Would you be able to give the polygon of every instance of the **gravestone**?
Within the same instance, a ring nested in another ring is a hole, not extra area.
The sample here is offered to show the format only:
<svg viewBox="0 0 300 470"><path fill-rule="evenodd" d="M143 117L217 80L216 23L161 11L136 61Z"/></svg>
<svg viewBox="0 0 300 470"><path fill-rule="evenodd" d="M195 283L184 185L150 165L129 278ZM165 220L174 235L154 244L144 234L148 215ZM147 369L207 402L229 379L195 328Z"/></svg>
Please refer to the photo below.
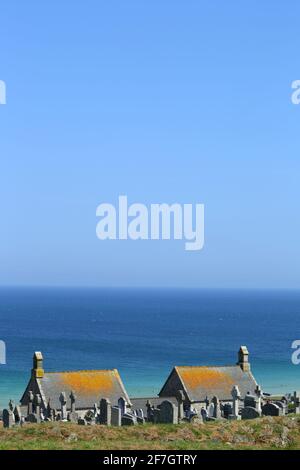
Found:
<svg viewBox="0 0 300 470"><path fill-rule="evenodd" d="M184 418L184 406L185 396L183 391L182 390L178 390L176 397L178 402L178 421L179 421Z"/></svg>
<svg viewBox="0 0 300 470"><path fill-rule="evenodd" d="M213 408L213 415L212 417L216 419L220 419L221 417L221 411L219 399L215 396L214 396L212 400Z"/></svg>
<svg viewBox="0 0 300 470"><path fill-rule="evenodd" d="M2 418L3 420L3 427L6 428L12 428L15 424L15 417L13 411L9 408L3 410Z"/></svg>
<svg viewBox="0 0 300 470"><path fill-rule="evenodd" d="M38 394L36 394L34 398L34 406L35 414L37 418L37 422L40 422L41 420L41 396Z"/></svg>
<svg viewBox="0 0 300 470"><path fill-rule="evenodd" d="M122 424L122 418L121 409L118 407L117 406L113 406L111 409L111 425L114 426L121 426Z"/></svg>
<svg viewBox="0 0 300 470"><path fill-rule="evenodd" d="M256 409L261 416L262 410L262 401L263 393L260 386L258 384L255 390L255 391L255 392L257 399L256 405Z"/></svg>
<svg viewBox="0 0 300 470"><path fill-rule="evenodd" d="M167 400L164 400L160 405L160 411L159 422L161 423L165 423L178 424L178 410L175 406L174 404Z"/></svg>
<svg viewBox="0 0 300 470"><path fill-rule="evenodd" d="M137 424L137 422L136 418L131 414L127 413L122 416L122 426L128 426Z"/></svg>
<svg viewBox="0 0 300 470"><path fill-rule="evenodd" d="M29 415L33 413L33 404L34 396L32 391L29 391L28 394L28 404L27 415Z"/></svg>
<svg viewBox="0 0 300 470"><path fill-rule="evenodd" d="M40 419L38 417L36 413L32 413L30 414L26 417L26 421L30 423L40 423Z"/></svg>
<svg viewBox="0 0 300 470"><path fill-rule="evenodd" d="M155 408L152 409L153 415L153 423L156 424L160 422L160 409L156 408Z"/></svg>
<svg viewBox="0 0 300 470"><path fill-rule="evenodd" d="M267 402L262 408L262 414L266 416L279 416L280 414L280 410L279 406L273 403Z"/></svg>
<svg viewBox="0 0 300 470"><path fill-rule="evenodd" d="M206 409L203 407L202 407L200 412L202 417L203 421L206 421L208 417L208 413Z"/></svg>
<svg viewBox="0 0 300 470"><path fill-rule="evenodd" d="M47 403L46 412L46 417L48 420L52 420L52 412L51 403L51 399L49 398Z"/></svg>
<svg viewBox="0 0 300 470"><path fill-rule="evenodd" d="M152 406L150 401L148 399L146 404L147 412L147 421L149 422L153 422L154 420L154 415L153 411L154 407Z"/></svg>
<svg viewBox="0 0 300 470"><path fill-rule="evenodd" d="M206 411L208 409L210 402L207 396L206 396L205 400L204 400L206 408Z"/></svg>
<svg viewBox="0 0 300 470"><path fill-rule="evenodd" d="M78 425L87 425L87 423L85 419L83 418L79 418L78 421Z"/></svg>
<svg viewBox="0 0 300 470"><path fill-rule="evenodd" d="M118 400L118 405L121 410L121 414L122 416L127 413L127 402L124 397L120 397Z"/></svg>
<svg viewBox="0 0 300 470"><path fill-rule="evenodd" d="M235 385L232 390L231 393L233 401L233 410L232 415L229 415L227 419L238 420L241 418L239 414L239 400L241 399L241 395L239 389L237 385Z"/></svg>
<svg viewBox="0 0 300 470"><path fill-rule="evenodd" d="M248 393L247 393L244 399L244 407L249 407L256 408L256 396L252 395Z"/></svg>
<svg viewBox="0 0 300 470"><path fill-rule="evenodd" d="M293 395L294 409L294 413L296 414L300 414L300 403L299 394L295 391Z"/></svg>
<svg viewBox="0 0 300 470"><path fill-rule="evenodd" d="M210 404L208 407L208 418L209 418L213 417L214 411L214 405L215 404L211 403Z"/></svg>
<svg viewBox="0 0 300 470"><path fill-rule="evenodd" d="M59 399L61 406L61 420L63 421L67 420L67 409L66 402L67 404L66 396L65 392L61 392L60 397L59 395Z"/></svg>
<svg viewBox="0 0 300 470"><path fill-rule="evenodd" d="M136 409L137 423L140 424L144 424L145 422L144 412L143 409L138 409L137 411Z"/></svg>
<svg viewBox="0 0 300 470"><path fill-rule="evenodd" d="M228 416L233 414L233 406L229 403L225 403L223 407L223 414L224 418L228 419Z"/></svg>
<svg viewBox="0 0 300 470"><path fill-rule="evenodd" d="M242 420L249 419L255 419L259 417L260 415L258 411L254 407L246 406L248 407L244 407L241 412L241 418Z"/></svg>
<svg viewBox="0 0 300 470"><path fill-rule="evenodd" d="M94 416L94 412L93 410L89 410L85 413L84 418L85 420L88 425L95 425L96 423L95 414Z"/></svg>
<svg viewBox="0 0 300 470"><path fill-rule="evenodd" d="M100 424L103 424L109 426L111 425L111 404L109 400L105 398L102 398L100 401Z"/></svg>
<svg viewBox="0 0 300 470"><path fill-rule="evenodd" d="M280 409L280 415L284 416L286 413L286 406L285 402L279 401L275 401L275 403Z"/></svg>
<svg viewBox="0 0 300 470"><path fill-rule="evenodd" d="M71 404L71 409L68 415L68 421L72 422L73 423L77 423L78 421L79 416L77 412L76 411L76 398L77 398L74 392L72 390L69 397L70 398Z"/></svg>
<svg viewBox="0 0 300 470"><path fill-rule="evenodd" d="M20 406L16 405L13 412L14 414L15 420L15 424L17 425L21 425L22 419L21 409Z"/></svg>

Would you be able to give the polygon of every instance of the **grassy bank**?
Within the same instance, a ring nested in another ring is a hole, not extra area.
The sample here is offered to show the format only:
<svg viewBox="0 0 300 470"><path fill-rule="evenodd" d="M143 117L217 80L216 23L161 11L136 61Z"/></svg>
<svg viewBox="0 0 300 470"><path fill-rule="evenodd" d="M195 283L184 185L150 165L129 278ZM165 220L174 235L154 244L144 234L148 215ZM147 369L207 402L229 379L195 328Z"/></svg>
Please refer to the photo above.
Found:
<svg viewBox="0 0 300 470"><path fill-rule="evenodd" d="M143 449L151 450L170 449L176 450L193 449L300 449L300 417L266 417L257 420L232 422L227 421L210 423L203 425L184 424L180 425L149 425L117 428L101 426L80 426L67 423L45 423L38 425L27 425L22 428L4 429L0 427L0 450L19 449L88 449L92 450Z"/></svg>

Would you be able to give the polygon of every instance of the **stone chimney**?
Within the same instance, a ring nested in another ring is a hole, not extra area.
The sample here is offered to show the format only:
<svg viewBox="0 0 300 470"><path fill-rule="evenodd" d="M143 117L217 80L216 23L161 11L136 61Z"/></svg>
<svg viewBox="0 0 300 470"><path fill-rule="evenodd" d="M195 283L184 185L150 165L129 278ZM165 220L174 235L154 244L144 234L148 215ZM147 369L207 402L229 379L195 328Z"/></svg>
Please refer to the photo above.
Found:
<svg viewBox="0 0 300 470"><path fill-rule="evenodd" d="M244 372L248 372L250 371L249 354L248 350L246 346L241 346L238 352L238 361L237 365L239 365Z"/></svg>
<svg viewBox="0 0 300 470"><path fill-rule="evenodd" d="M32 376L36 378L42 378L44 377L43 360L43 356L41 352L35 352L33 358L33 363Z"/></svg>

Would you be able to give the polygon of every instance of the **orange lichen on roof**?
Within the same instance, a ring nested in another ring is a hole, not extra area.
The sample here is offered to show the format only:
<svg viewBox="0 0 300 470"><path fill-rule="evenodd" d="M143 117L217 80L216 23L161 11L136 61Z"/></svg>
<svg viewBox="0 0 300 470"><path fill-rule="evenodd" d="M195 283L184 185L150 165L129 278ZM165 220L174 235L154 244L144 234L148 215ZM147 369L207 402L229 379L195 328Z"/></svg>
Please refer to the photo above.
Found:
<svg viewBox="0 0 300 470"><path fill-rule="evenodd" d="M186 387L191 389L195 389L201 386L204 388L212 388L210 389L224 388L224 386L230 387L230 386L234 385L234 381L229 375L224 372L219 371L208 367L177 367L177 371L178 371Z"/></svg>
<svg viewBox="0 0 300 470"><path fill-rule="evenodd" d="M116 379L118 379L118 374L114 371L83 371L67 372L61 373L60 377L62 388L67 388L74 391L84 395L97 394L101 392L103 396L113 390Z"/></svg>

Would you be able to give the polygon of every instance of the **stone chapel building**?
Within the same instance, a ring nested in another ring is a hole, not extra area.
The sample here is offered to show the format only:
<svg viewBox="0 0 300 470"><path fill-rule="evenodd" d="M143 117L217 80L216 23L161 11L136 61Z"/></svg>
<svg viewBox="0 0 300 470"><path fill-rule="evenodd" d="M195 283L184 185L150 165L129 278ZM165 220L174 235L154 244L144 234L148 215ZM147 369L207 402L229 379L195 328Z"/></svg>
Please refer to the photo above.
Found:
<svg viewBox="0 0 300 470"><path fill-rule="evenodd" d="M242 400L248 393L255 396L255 391L258 385L254 377L251 372L249 360L249 353L246 346L241 346L238 353L238 361L236 365L222 366L175 366L166 381L159 393L159 397L175 396L180 397L185 407L191 406L197 410L201 408L206 399L211 400L215 395L220 401L227 402L232 400L231 393L233 386L237 385L241 393Z"/></svg>
<svg viewBox="0 0 300 470"><path fill-rule="evenodd" d="M67 399L67 409L70 409L70 403L69 396L72 390L76 397L76 409L78 412L92 409L95 403L99 404L100 398L105 398L109 400L112 406L117 405L119 397L123 397L130 407L130 400L117 369L109 370L86 370L63 372L45 372L43 364L43 357L41 352L35 352L33 358L33 366L28 384L24 393L21 399L21 407L27 407L29 400L29 393L30 391L35 395L39 394L41 398L41 408L45 410L50 399L51 408L60 409L61 405L59 399L61 392L65 392Z"/></svg>

